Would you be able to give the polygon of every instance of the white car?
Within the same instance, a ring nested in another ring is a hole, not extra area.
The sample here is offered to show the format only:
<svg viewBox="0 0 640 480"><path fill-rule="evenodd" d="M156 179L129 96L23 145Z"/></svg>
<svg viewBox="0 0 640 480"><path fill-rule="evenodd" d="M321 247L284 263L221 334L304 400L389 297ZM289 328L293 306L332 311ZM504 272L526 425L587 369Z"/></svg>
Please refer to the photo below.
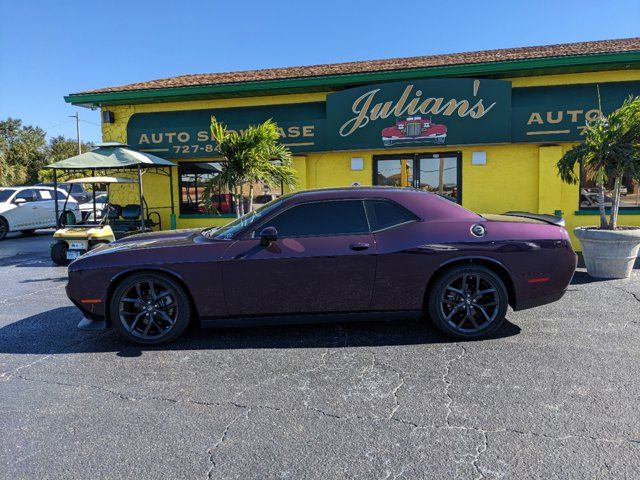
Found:
<svg viewBox="0 0 640 480"><path fill-rule="evenodd" d="M54 191L52 187L34 186L32 187L12 187L0 188L0 240L4 239L9 231L19 231L23 233L32 233L35 229L46 228L52 228L56 226ZM76 224L81 218L77 201L71 197L62 189L58 189L57 194L59 213L64 224L70 213L74 216ZM65 200L67 203L65 208Z"/></svg>
<svg viewBox="0 0 640 480"><path fill-rule="evenodd" d="M96 218L94 218L94 205L92 201L85 203L81 203L79 206L82 216L82 222L96 222L102 219L102 214L108 198L107 192L101 192L96 195L95 199L96 207L95 211L96 215Z"/></svg>

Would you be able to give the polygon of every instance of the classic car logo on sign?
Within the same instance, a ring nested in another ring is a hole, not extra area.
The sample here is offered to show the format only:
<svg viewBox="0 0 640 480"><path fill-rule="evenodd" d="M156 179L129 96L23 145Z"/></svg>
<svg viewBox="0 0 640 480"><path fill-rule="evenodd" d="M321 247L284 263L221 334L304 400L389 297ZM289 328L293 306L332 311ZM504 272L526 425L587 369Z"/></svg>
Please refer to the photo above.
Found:
<svg viewBox="0 0 640 480"><path fill-rule="evenodd" d="M414 116L396 120L396 125L382 129L382 140L384 146L392 146L396 144L408 144L427 143L444 144L447 136L447 127L442 124L438 124L433 122L431 117Z"/></svg>

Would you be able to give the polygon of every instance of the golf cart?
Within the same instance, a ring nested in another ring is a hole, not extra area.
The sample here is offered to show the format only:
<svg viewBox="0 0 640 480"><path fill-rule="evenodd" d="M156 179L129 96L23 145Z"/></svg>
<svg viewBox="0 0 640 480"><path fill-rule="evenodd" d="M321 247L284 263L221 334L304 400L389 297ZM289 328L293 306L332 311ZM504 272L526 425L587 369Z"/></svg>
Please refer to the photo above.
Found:
<svg viewBox="0 0 640 480"><path fill-rule="evenodd" d="M110 219L117 221L123 207L116 205L110 205L108 200L110 185L115 184L137 184L135 180L129 178L115 177L89 177L85 178L73 179L65 182L71 184L91 184L93 188L92 216L78 225L68 225L58 229L53 236L57 241L51 247L51 258L57 265L66 265L71 261L98 245L115 241L119 237L125 236L125 232L137 233L141 226L137 220L132 218L126 225L120 224L120 230L115 232L109 223ZM103 184L107 186L107 201L99 203L95 188L97 184ZM152 228L157 224L146 219L145 227ZM66 209L66 202L62 210Z"/></svg>
<svg viewBox="0 0 640 480"><path fill-rule="evenodd" d="M91 249L101 244L109 243L126 236L162 228L160 214L156 211L150 211L143 193L142 176L144 171L168 176L171 193L171 228L175 229L175 221L173 195L173 184L170 169L175 164L156 156L129 149L126 145L114 143L100 144L95 150L47 166L53 170L54 189L58 182L58 169L66 172L81 171L91 171L93 176L64 181L69 184L93 184L93 200L92 211L81 224L62 226L59 221L54 236L55 242L51 246L51 258L57 265L66 265ZM122 206L111 203L111 188L112 184L138 184L139 202ZM124 177L106 176L96 176L96 171L118 171L129 174L133 169L137 170L137 179ZM96 186L100 184L107 185L107 200L98 204ZM169 167L169 172L165 171L164 167Z"/></svg>

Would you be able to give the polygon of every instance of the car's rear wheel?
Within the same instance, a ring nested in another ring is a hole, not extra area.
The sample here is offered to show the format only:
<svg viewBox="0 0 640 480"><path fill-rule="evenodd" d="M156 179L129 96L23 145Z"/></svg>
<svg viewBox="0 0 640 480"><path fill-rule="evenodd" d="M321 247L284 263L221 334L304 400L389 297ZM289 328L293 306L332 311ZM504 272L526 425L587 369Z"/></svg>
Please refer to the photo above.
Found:
<svg viewBox="0 0 640 480"><path fill-rule="evenodd" d="M5 218L1 217L0 218L0 240L4 240L6 236L9 231L9 227L8 223Z"/></svg>
<svg viewBox="0 0 640 480"><path fill-rule="evenodd" d="M67 258L68 244L64 241L57 241L51 248L51 257L54 263L61 266L66 266L71 262Z"/></svg>
<svg viewBox="0 0 640 480"><path fill-rule="evenodd" d="M112 324L119 335L130 342L147 345L151 345L167 343L179 337L188 326L191 314L190 304L186 292L176 281L165 275L154 273L141 273L130 276L117 286L110 299L109 305Z"/></svg>
<svg viewBox="0 0 640 480"><path fill-rule="evenodd" d="M508 294L503 281L496 273L485 267L477 265L466 265L454 267L446 271L437 279L429 293L428 308L430 318L439 329L445 333L456 338L471 339L483 338L490 335L500 328L504 321L508 306Z"/></svg>

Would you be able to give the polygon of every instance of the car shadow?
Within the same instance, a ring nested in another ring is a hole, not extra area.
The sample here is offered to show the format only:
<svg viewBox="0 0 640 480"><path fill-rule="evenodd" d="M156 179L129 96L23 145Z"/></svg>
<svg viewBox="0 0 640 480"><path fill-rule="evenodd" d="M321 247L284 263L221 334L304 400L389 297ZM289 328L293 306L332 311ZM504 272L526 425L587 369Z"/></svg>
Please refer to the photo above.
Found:
<svg viewBox="0 0 640 480"><path fill-rule="evenodd" d="M604 282L609 281L609 279L590 277L586 271L577 270L574 274L573 278L570 285L580 285L593 283Z"/></svg>
<svg viewBox="0 0 640 480"><path fill-rule="evenodd" d="M149 350L202 350L322 348L363 347L452 343L456 341L443 335L430 322L404 321L381 321L257 327L231 327L207 329L192 326L177 340L167 345L150 347L131 345L118 338L111 329L100 333L79 331L76 326L82 316L75 307L60 307L55 309L25 318L0 328L0 354L44 354L48 355L78 353L111 352L124 357L136 357ZM488 338L493 339L509 337L520 333L520 328L507 320L502 328Z"/></svg>

